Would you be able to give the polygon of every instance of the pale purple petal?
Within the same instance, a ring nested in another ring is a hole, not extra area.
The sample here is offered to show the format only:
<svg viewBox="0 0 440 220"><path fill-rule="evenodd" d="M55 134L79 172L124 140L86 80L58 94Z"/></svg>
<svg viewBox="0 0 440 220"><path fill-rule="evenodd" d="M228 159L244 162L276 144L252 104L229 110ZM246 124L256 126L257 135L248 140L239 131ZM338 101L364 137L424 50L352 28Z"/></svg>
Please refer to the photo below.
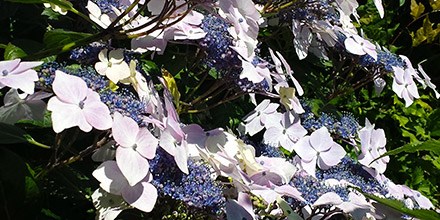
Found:
<svg viewBox="0 0 440 220"><path fill-rule="evenodd" d="M295 144L294 149L295 151L298 155L303 160L309 161L315 157L317 153L310 145L310 138L309 136L305 136L296 143Z"/></svg>
<svg viewBox="0 0 440 220"><path fill-rule="evenodd" d="M300 162L301 164L301 166L309 175L314 176L315 176L316 170L317 157L315 155L310 161L306 161L302 159Z"/></svg>
<svg viewBox="0 0 440 220"><path fill-rule="evenodd" d="M321 127L321 128L313 132L310 136L310 143L313 148L317 151L319 152L326 151L331 147L331 143L333 143L333 140L330 135L326 127Z"/></svg>
<svg viewBox="0 0 440 220"><path fill-rule="evenodd" d="M91 97L96 96L100 97L97 93L90 89L88 89L88 93L87 98L84 102L84 104L83 113L86 118L88 123L95 128L99 130L104 130L108 129L112 127L112 119L110 115L110 111L107 106L102 102L99 100L96 101Z"/></svg>
<svg viewBox="0 0 440 220"><path fill-rule="evenodd" d="M63 102L58 99L58 97L52 97L49 101L47 107L48 110L51 111L52 126L55 132L59 133L65 129L77 126L79 126L82 131L88 132L92 130L92 126L88 124L86 119L82 113L81 109L77 105L69 104Z"/></svg>
<svg viewBox="0 0 440 220"><path fill-rule="evenodd" d="M366 54L366 53L361 45L352 38L354 37L347 37L344 42L344 44L346 48L347 51L353 54L358 55L362 55Z"/></svg>
<svg viewBox="0 0 440 220"><path fill-rule="evenodd" d="M84 80L76 76L69 75L61 71L56 70L55 74L55 78L52 86L54 92L60 100L66 103L70 103L74 104L79 105L80 102L84 100L87 94L88 90L87 86Z"/></svg>
<svg viewBox="0 0 440 220"><path fill-rule="evenodd" d="M157 190L153 185L147 182L141 182L132 187L128 187L124 190L122 192L122 196L126 202L130 204L132 206L142 211L147 212L151 212L154 207L155 206L158 195Z"/></svg>
<svg viewBox="0 0 440 220"><path fill-rule="evenodd" d="M11 74L5 77L0 77L0 89L2 84L9 87L17 89L21 89L23 91L28 94L33 94L34 92L35 85L34 81L37 81L38 79L37 73L33 70L32 70L27 73L25 72L26 73L14 74L16 75Z"/></svg>
<svg viewBox="0 0 440 220"><path fill-rule="evenodd" d="M279 145L279 141L282 135L282 129L280 129L276 127L271 127L267 129L264 134L264 142L269 144L276 145L277 148Z"/></svg>
<svg viewBox="0 0 440 220"><path fill-rule="evenodd" d="M317 206L328 205L338 205L342 203L343 203L343 201L340 197L339 195L334 192L327 192L319 197L313 204L313 206Z"/></svg>
<svg viewBox="0 0 440 220"><path fill-rule="evenodd" d="M112 131L113 137L118 144L124 147L132 147L135 143L136 145L136 138L139 131L139 127L136 122L132 119L128 117L122 116L119 112L115 112L114 115L114 121L112 127Z"/></svg>
<svg viewBox="0 0 440 220"><path fill-rule="evenodd" d="M119 195L121 195L122 190L127 187L128 187L128 183L127 181L121 172L115 161L104 161L92 174L100 183L101 188L108 192L112 194Z"/></svg>
<svg viewBox="0 0 440 220"><path fill-rule="evenodd" d="M176 153L174 156L174 157L176 164L183 173L188 174L189 172L187 163L188 159L188 154L187 150L186 141L182 141L181 145L176 146Z"/></svg>
<svg viewBox="0 0 440 220"><path fill-rule="evenodd" d="M149 165L148 160L144 158L136 151L132 147L126 148L122 147L118 147L116 151L116 162L122 173L126 178L130 186L134 186L140 181L148 174L149 170Z"/></svg>
<svg viewBox="0 0 440 220"><path fill-rule="evenodd" d="M305 199L301 196L301 192L300 192L295 188L287 184L275 188L274 190L278 193L282 195L287 196L294 198L299 201L305 201Z"/></svg>
<svg viewBox="0 0 440 220"><path fill-rule="evenodd" d="M321 152L318 157L318 166L322 169L327 169L333 166L338 164L342 158L346 155L346 153L343 147L338 144L333 142L331 146L330 150L329 150L325 152Z"/></svg>
<svg viewBox="0 0 440 220"><path fill-rule="evenodd" d="M156 151L158 144L158 140L151 134L147 128L141 128L136 138L136 144L137 146L136 151L144 157L148 159L153 159L156 153Z"/></svg>

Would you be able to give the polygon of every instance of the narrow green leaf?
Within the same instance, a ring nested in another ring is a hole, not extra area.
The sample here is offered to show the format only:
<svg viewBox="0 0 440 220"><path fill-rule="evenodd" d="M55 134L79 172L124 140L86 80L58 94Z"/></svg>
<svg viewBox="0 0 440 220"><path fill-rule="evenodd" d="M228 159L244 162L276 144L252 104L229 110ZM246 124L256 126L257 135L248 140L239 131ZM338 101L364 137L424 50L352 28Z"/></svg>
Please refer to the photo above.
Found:
<svg viewBox="0 0 440 220"><path fill-rule="evenodd" d="M363 193L360 189L354 188L357 190L361 192L364 196L368 198L376 201L380 203L397 211L419 219L428 220L436 220L440 219L440 214L436 212L431 210L421 209L410 209L406 207L404 203L398 200L389 199L381 198L377 196L369 194Z"/></svg>
<svg viewBox="0 0 440 220"><path fill-rule="evenodd" d="M440 155L440 140L436 140L432 139L424 142L422 142L407 144L399 148L394 149L387 152L375 160L377 160L383 157L387 156L394 155L404 152L411 153L419 151L429 151L434 153L438 155Z"/></svg>
<svg viewBox="0 0 440 220"><path fill-rule="evenodd" d="M45 33L44 38L43 40L46 48L54 48L62 46L69 46L73 44L74 45L76 41L92 36L92 34L76 32L71 31L67 31L60 29L55 29Z"/></svg>
<svg viewBox="0 0 440 220"><path fill-rule="evenodd" d="M26 132L16 126L8 124L2 123L0 121L0 144L4 144L23 143L28 142L26 138L25 139Z"/></svg>

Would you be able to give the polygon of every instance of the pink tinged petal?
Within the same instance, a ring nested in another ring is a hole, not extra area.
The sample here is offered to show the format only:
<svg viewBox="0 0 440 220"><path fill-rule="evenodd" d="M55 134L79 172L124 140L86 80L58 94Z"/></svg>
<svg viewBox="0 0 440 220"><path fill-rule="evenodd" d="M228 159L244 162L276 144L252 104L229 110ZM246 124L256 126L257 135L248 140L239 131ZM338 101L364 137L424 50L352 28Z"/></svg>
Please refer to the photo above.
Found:
<svg viewBox="0 0 440 220"><path fill-rule="evenodd" d="M31 69L40 65L44 63L41 61L33 61L31 62L21 62L18 67L17 67L13 70L13 74L20 73L24 72L31 71L35 72L35 81L38 80L38 76L37 76L35 71ZM1 71L1 67L0 69Z"/></svg>
<svg viewBox="0 0 440 220"><path fill-rule="evenodd" d="M333 140L330 135L326 127L321 127L321 128L313 132L310 136L310 143L313 148L317 151L319 152L326 151L332 146Z"/></svg>
<svg viewBox="0 0 440 220"><path fill-rule="evenodd" d="M182 128L182 130L186 135L186 139L188 144L196 145L197 146L201 148L202 148L205 146L205 142L207 138L207 135L202 127L199 126L201 125L195 124L191 124Z"/></svg>
<svg viewBox="0 0 440 220"><path fill-rule="evenodd" d="M127 187L128 187L128 183L127 181L121 172L115 161L106 161L101 164L92 174L100 183L101 188L105 190L106 192L117 195L121 195L122 190Z"/></svg>
<svg viewBox="0 0 440 220"><path fill-rule="evenodd" d="M336 143L333 143L332 147L328 151L324 152L321 152L318 156L318 167L320 167L322 169L327 169L339 163L341 160L346 154L345 149L344 151L343 147Z"/></svg>
<svg viewBox="0 0 440 220"><path fill-rule="evenodd" d="M295 144L294 149L298 156L301 157L302 160L309 161L316 157L317 152L310 146L310 138L309 136L305 136L305 137L301 139L296 143Z"/></svg>
<svg viewBox="0 0 440 220"><path fill-rule="evenodd" d="M250 136L254 136L257 133L261 131L264 127L259 117L257 117L247 123L245 126L246 131Z"/></svg>
<svg viewBox="0 0 440 220"><path fill-rule="evenodd" d="M147 128L141 128L137 135L136 140L136 144L137 146L136 151L144 157L148 159L153 159L156 153L156 151L158 144L158 140L151 134Z"/></svg>
<svg viewBox="0 0 440 220"><path fill-rule="evenodd" d="M124 190L122 192L122 196L126 202L130 204L132 206L142 211L147 212L151 212L154 207L155 206L158 195L157 190L153 185L147 182L142 182L132 187L128 187Z"/></svg>
<svg viewBox="0 0 440 220"><path fill-rule="evenodd" d="M174 149L176 149L176 152L174 156L174 157L176 164L183 173L188 174L189 174L188 166L187 164L188 158L188 154L187 150L186 141L184 141Z"/></svg>
<svg viewBox="0 0 440 220"><path fill-rule="evenodd" d="M347 51L353 54L358 55L363 55L367 53L364 51L362 46L357 42L352 38L354 37L347 37L344 42L345 47Z"/></svg>
<svg viewBox="0 0 440 220"><path fill-rule="evenodd" d="M171 135L169 130L167 129L165 129L162 133L160 137L159 145L169 154L173 156L176 154L176 142L175 138Z"/></svg>
<svg viewBox="0 0 440 220"><path fill-rule="evenodd" d="M100 101L94 101L87 99L84 103L83 113L88 123L95 128L99 130L104 130L108 129L112 127L112 119L110 113L110 111L106 105ZM89 89L89 93L93 93L97 95L97 93Z"/></svg>
<svg viewBox="0 0 440 220"><path fill-rule="evenodd" d="M136 138L139 131L139 127L137 123L132 119L129 117L122 116L119 112L115 112L114 115L114 121L112 127L112 131L113 137L118 144L124 147L131 147L136 144Z"/></svg>
<svg viewBox="0 0 440 220"><path fill-rule="evenodd" d="M267 129L264 134L264 142L270 144L275 145L277 148L279 145L279 141L283 134L281 133L283 132L282 129L275 127L271 127Z"/></svg>
<svg viewBox="0 0 440 220"><path fill-rule="evenodd" d="M313 204L313 206L317 206L328 205L338 205L343 203L343 201L340 197L339 195L334 192L329 192L320 196Z"/></svg>
<svg viewBox="0 0 440 220"><path fill-rule="evenodd" d="M314 176L315 176L316 170L317 157L315 155L310 161L306 161L302 159L300 162L301 166L305 172L306 171L309 175Z"/></svg>
<svg viewBox="0 0 440 220"><path fill-rule="evenodd" d="M92 127L87 121L82 112L79 106L65 103L58 99L58 97L52 97L48 103L47 110L52 111L51 115L52 123L53 128L56 133L59 133L65 129L77 126L79 126L81 130L87 132L91 131Z"/></svg>
<svg viewBox="0 0 440 220"><path fill-rule="evenodd" d="M84 100L88 92L86 82L80 78L76 76L69 75L61 71L57 70L55 73L55 79L53 83L53 91L62 102L69 103L79 105L80 102Z"/></svg>
<svg viewBox="0 0 440 220"><path fill-rule="evenodd" d="M118 147L116 151L116 162L123 175L125 176L130 186L133 186L140 182L149 172L149 165L148 160L144 158L134 149L130 147L128 148L122 147Z"/></svg>
<svg viewBox="0 0 440 220"><path fill-rule="evenodd" d="M0 61L0 72L3 72L5 69L8 73L11 72L19 66L21 60L19 59L13 59L15 60L10 60Z"/></svg>
<svg viewBox="0 0 440 220"><path fill-rule="evenodd" d="M275 188L274 190L278 193L282 195L291 197L297 199L295 200L304 201L306 200L301 196L301 192L300 192L295 188L291 186L286 184Z"/></svg>
<svg viewBox="0 0 440 220"><path fill-rule="evenodd" d="M282 147L290 152L292 152L295 146L295 143L289 138L287 134L284 134L279 137L279 143L281 147L282 145Z"/></svg>
<svg viewBox="0 0 440 220"><path fill-rule="evenodd" d="M12 74L5 77L0 77L0 87L1 89L2 85L10 87L16 89L20 89L26 93L31 94L35 93L34 92L35 85L34 81L38 81L38 76L37 79L36 80L33 74L31 74L22 73L20 74L12 75ZM31 71L35 72L35 76L37 76L37 73L33 70Z"/></svg>

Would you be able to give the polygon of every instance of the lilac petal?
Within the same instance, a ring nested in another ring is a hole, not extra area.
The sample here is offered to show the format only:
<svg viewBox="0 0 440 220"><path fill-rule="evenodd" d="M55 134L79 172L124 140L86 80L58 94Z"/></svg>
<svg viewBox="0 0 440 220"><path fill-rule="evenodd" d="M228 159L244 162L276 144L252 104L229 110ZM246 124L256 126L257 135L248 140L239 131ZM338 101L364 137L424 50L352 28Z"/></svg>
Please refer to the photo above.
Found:
<svg viewBox="0 0 440 220"><path fill-rule="evenodd" d="M176 149L176 153L174 156L176 164L183 173L188 174L189 174L188 166L187 164L188 156L186 143L185 141L175 148Z"/></svg>
<svg viewBox="0 0 440 220"><path fill-rule="evenodd" d="M52 86L54 92L60 100L64 102L78 105L82 101L84 100L88 92L86 82L80 78L75 76L69 75L61 71L57 70L55 73L55 79Z"/></svg>
<svg viewBox="0 0 440 220"><path fill-rule="evenodd" d="M30 70L27 74L23 73L15 75L8 75L7 77L1 78L0 79L0 88L2 84L9 87L17 89L21 89L23 91L28 94L33 94L34 92L35 84L34 82L38 80L38 77L36 72L32 70L32 73Z"/></svg>
<svg viewBox="0 0 440 220"><path fill-rule="evenodd" d="M295 144L294 149L295 151L298 155L303 160L309 161L316 156L317 152L310 146L310 138L309 136L305 136L296 143Z"/></svg>
<svg viewBox="0 0 440 220"><path fill-rule="evenodd" d="M148 174L149 170L149 165L148 160L144 158L136 151L132 148L119 147L116 151L116 162L122 173L126 178L130 186L134 186L140 181Z"/></svg>
<svg viewBox="0 0 440 220"><path fill-rule="evenodd" d="M346 48L347 51L353 54L358 55L362 55L366 54L362 46L351 37L349 37L345 39L344 44Z"/></svg>
<svg viewBox="0 0 440 220"><path fill-rule="evenodd" d="M99 130L104 130L108 129L112 127L112 119L110 115L110 111L106 105L100 101L93 101L89 99L91 93L98 95L98 94L90 89L87 90L89 90L89 94L87 99L85 100L84 104L83 113L87 120L87 122L95 128Z"/></svg>
<svg viewBox="0 0 440 220"><path fill-rule="evenodd" d="M162 132L162 133L160 137L159 145L168 153L173 156L176 154L176 142L175 138L171 135L168 128Z"/></svg>
<svg viewBox="0 0 440 220"><path fill-rule="evenodd" d="M342 203L344 203L343 202L339 195L334 192L329 192L320 196L313 204L313 206L317 206L328 205L338 205Z"/></svg>
<svg viewBox="0 0 440 220"><path fill-rule="evenodd" d="M245 126L246 132L251 136L255 135L257 133L263 129L264 127L261 121L260 122L260 118L257 117L247 123Z"/></svg>
<svg viewBox="0 0 440 220"><path fill-rule="evenodd" d="M334 143L331 148L331 149L325 152L321 152L318 157L318 166L322 169L327 169L335 165L337 165L340 161L346 154L345 149L344 151L343 147L336 143Z"/></svg>
<svg viewBox="0 0 440 220"><path fill-rule="evenodd" d="M158 195L157 190L153 185L147 182L142 182L137 184L132 187L128 187L124 190L122 192L122 196L126 202L130 204L132 206L142 211L147 212L151 212L154 207L155 206Z"/></svg>
<svg viewBox="0 0 440 220"><path fill-rule="evenodd" d="M0 70L1 72L5 70L9 73L10 72L11 72L19 66L21 60L19 59L15 59L13 60L9 60L1 61L0 64Z"/></svg>
<svg viewBox="0 0 440 220"><path fill-rule="evenodd" d="M115 112L114 115L114 121L112 127L112 131L113 137L118 144L124 147L132 147L135 143L136 145L136 137L139 131L139 127L136 122L132 119L128 117L122 116L119 112Z"/></svg>
<svg viewBox="0 0 440 220"><path fill-rule="evenodd" d="M313 176L315 176L316 168L316 162L317 158L315 157L313 158L311 158L313 159L309 161L301 160L300 162L303 169L304 170L310 175Z"/></svg>
<svg viewBox="0 0 440 220"><path fill-rule="evenodd" d="M264 142L267 143L274 145L277 147L279 146L279 140L283 134L281 129L276 127L269 127L265 132L263 136L264 138Z"/></svg>
<svg viewBox="0 0 440 220"><path fill-rule="evenodd" d="M147 128L141 128L137 135L136 140L136 144L137 146L136 151L144 157L148 159L153 159L156 153L156 151L158 144L158 140L151 134Z"/></svg>
<svg viewBox="0 0 440 220"><path fill-rule="evenodd" d="M333 143L333 140L330 135L326 127L321 127L321 128L313 132L310 136L310 143L313 148L317 151L319 152L326 151L331 147L331 143Z"/></svg>
<svg viewBox="0 0 440 220"><path fill-rule="evenodd" d="M122 190L128 186L128 182L122 174L120 170L115 161L106 161L101 164L92 174L100 183L101 188L108 192L112 194L119 195L121 195Z"/></svg>
<svg viewBox="0 0 440 220"><path fill-rule="evenodd" d="M17 68L13 70L13 74L20 73L24 72L23 73L27 74L30 72L27 71L36 71L32 70L31 69L40 65L44 63L41 61L32 61L28 62L21 62ZM37 79L35 80L38 80L38 76ZM24 73L27 72L28 72L28 73Z"/></svg>
<svg viewBox="0 0 440 220"><path fill-rule="evenodd" d="M52 112L51 116L52 122L52 126L55 132L59 133L65 129L77 126L79 126L81 130L87 132L91 131L92 127L87 121L82 112L79 106L65 103L58 99L58 97L53 97L48 101L47 109Z"/></svg>
<svg viewBox="0 0 440 220"><path fill-rule="evenodd" d="M182 130L186 135L187 136L186 139L188 144L192 144L196 145L201 148L202 148L205 146L205 142L207 138L207 136L204 130L200 125L196 124L191 124L182 128Z"/></svg>
<svg viewBox="0 0 440 220"><path fill-rule="evenodd" d="M294 198L299 201L305 201L305 199L301 196L301 192L300 192L295 188L287 184L275 188L274 190L278 193L282 195L288 196Z"/></svg>
<svg viewBox="0 0 440 220"><path fill-rule="evenodd" d="M283 179L282 178L279 174L271 172L269 170L266 170L253 174L250 178L254 183L255 184L263 186L269 187L274 184L276 185L280 185L283 183Z"/></svg>

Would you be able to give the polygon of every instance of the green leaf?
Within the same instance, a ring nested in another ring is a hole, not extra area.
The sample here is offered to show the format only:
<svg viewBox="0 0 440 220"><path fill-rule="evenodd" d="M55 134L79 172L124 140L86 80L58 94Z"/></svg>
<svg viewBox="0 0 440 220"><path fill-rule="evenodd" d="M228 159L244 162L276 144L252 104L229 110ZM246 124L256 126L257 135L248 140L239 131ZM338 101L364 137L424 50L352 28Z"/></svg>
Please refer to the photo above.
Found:
<svg viewBox="0 0 440 220"><path fill-rule="evenodd" d="M45 8L42 13L42 15L43 15L47 16L49 20L58 20L61 15L60 13L56 12L50 8Z"/></svg>
<svg viewBox="0 0 440 220"><path fill-rule="evenodd" d="M16 126L8 124L2 123L0 121L0 144L7 144L20 143L24 143L28 142L26 138L25 139L26 132Z"/></svg>
<svg viewBox="0 0 440 220"><path fill-rule="evenodd" d="M436 109L429 115L428 120L427 129L425 130L430 131L431 138L432 137L440 137L440 109Z"/></svg>
<svg viewBox="0 0 440 220"><path fill-rule="evenodd" d="M43 41L45 45L46 48L55 48L61 46L69 47L74 46L76 41L92 36L92 34L76 32L71 31L67 31L60 29L55 29L45 33Z"/></svg>
<svg viewBox="0 0 440 220"><path fill-rule="evenodd" d="M4 59L7 60L11 60L19 58L24 57L27 55L22 49L10 43L7 45L2 45L1 48L2 46L5 50L4 55Z"/></svg>
<svg viewBox="0 0 440 220"><path fill-rule="evenodd" d="M405 1L406 0L400 0L399 3L399 5L400 7L404 5Z"/></svg>
<svg viewBox="0 0 440 220"><path fill-rule="evenodd" d="M431 210L421 209L410 209L406 207L404 203L398 200L389 199L381 198L377 196L369 194L363 193L360 189L354 188L357 190L361 192L364 196L368 198L376 201L384 205L404 214L406 214L419 219L428 220L436 220L440 219L440 215L436 212Z"/></svg>
<svg viewBox="0 0 440 220"><path fill-rule="evenodd" d="M440 155L440 140L436 140L432 139L434 140L427 140L429 141L415 143L407 144L399 148L394 149L389 151L382 155L378 158L376 160L386 156L395 155L396 155L403 152L410 153L416 152L419 151L429 151L434 153L438 155Z"/></svg>

